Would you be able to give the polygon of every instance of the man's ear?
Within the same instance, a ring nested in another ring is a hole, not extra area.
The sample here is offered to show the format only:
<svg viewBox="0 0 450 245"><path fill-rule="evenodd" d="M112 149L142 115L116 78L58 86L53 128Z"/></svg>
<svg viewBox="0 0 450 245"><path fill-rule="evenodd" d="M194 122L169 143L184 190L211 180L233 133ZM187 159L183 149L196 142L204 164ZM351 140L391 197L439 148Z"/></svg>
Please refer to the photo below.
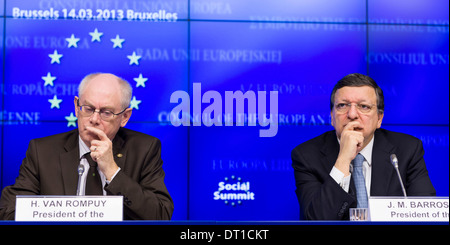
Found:
<svg viewBox="0 0 450 245"><path fill-rule="evenodd" d="M382 121L384 117L384 113L378 113L378 117L377 128L380 128L381 126Z"/></svg>
<svg viewBox="0 0 450 245"><path fill-rule="evenodd" d="M74 98L74 105L76 117L78 118L78 115L79 111L77 107L78 107L77 104L77 103L79 99L76 95Z"/></svg>
<svg viewBox="0 0 450 245"><path fill-rule="evenodd" d="M334 128L335 124L335 120L334 115L332 109L330 113L331 119L331 124Z"/></svg>
<svg viewBox="0 0 450 245"><path fill-rule="evenodd" d="M132 114L132 108L127 108L123 114L122 113L121 127L124 127L126 125Z"/></svg>

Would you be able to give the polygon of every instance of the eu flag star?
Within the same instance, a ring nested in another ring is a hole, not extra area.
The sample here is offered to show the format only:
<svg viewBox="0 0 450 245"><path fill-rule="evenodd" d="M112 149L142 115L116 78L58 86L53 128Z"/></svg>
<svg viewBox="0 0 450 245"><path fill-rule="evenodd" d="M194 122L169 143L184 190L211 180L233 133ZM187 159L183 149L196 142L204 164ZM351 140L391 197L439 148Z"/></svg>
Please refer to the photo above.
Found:
<svg viewBox="0 0 450 245"><path fill-rule="evenodd" d="M139 105L142 101L141 100L137 100L135 96L133 96L132 100L130 102L130 108L135 109L139 110L137 109L139 109Z"/></svg>
<svg viewBox="0 0 450 245"><path fill-rule="evenodd" d="M109 39L113 42L113 48L117 48L116 47L122 48L122 44L125 40L126 39L122 39L118 36L120 35L115 35L117 36L113 39Z"/></svg>
<svg viewBox="0 0 450 245"><path fill-rule="evenodd" d="M47 76L42 76L41 78L45 81L44 86L51 85L49 86L54 86L53 81L57 78L50 75L52 74L49 72L48 71Z"/></svg>
<svg viewBox="0 0 450 245"><path fill-rule="evenodd" d="M72 127L76 127L77 116L76 118L73 114L73 112L71 112L70 115L65 117L65 118L68 122L67 127L74 126Z"/></svg>
<svg viewBox="0 0 450 245"><path fill-rule="evenodd" d="M58 95L54 95L53 99L50 99L47 101L51 103L51 109L52 109L56 107L57 109L61 109L60 108L59 104L62 102L62 99L58 99L57 96Z"/></svg>
<svg viewBox="0 0 450 245"><path fill-rule="evenodd" d="M130 65L134 64L139 65L139 59L142 57L135 54L137 53L133 51L132 55L127 55L127 58L130 60L129 65Z"/></svg>
<svg viewBox="0 0 450 245"><path fill-rule="evenodd" d="M149 78L144 78L142 74L143 73L140 73L138 78L133 78L136 83L137 83L136 86L137 87L141 86L144 87L145 87L145 83L148 79Z"/></svg>
<svg viewBox="0 0 450 245"><path fill-rule="evenodd" d="M62 54L58 54L57 50L54 50L53 54L51 54L47 55L51 58L51 64L56 63L60 64L60 59L63 55Z"/></svg>
<svg viewBox="0 0 450 245"><path fill-rule="evenodd" d="M95 28L94 32L89 32L89 34L92 38L91 37L91 42L97 41L99 42L101 41L100 38L103 34L103 32L98 32L98 30L99 29Z"/></svg>
<svg viewBox="0 0 450 245"><path fill-rule="evenodd" d="M68 48L73 47L77 48L77 42L81 39L79 38L75 38L74 34L72 34L70 38L68 38L64 39L68 42Z"/></svg>

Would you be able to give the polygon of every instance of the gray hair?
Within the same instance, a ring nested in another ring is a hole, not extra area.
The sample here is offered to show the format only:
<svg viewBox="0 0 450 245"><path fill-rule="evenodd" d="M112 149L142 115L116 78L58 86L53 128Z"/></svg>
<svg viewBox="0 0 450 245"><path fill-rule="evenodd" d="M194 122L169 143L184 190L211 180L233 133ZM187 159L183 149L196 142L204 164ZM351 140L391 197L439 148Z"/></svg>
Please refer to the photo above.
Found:
<svg viewBox="0 0 450 245"><path fill-rule="evenodd" d="M132 88L130 84L125 80L124 79L113 74L107 73L91 73L83 78L78 87L78 95L81 99L81 94L83 94L85 88L89 81L90 81L94 78L99 75L105 74L109 74L112 75L117 78L117 82L118 81L121 88L122 97L121 98L121 105L123 109L127 108L129 107L132 95Z"/></svg>

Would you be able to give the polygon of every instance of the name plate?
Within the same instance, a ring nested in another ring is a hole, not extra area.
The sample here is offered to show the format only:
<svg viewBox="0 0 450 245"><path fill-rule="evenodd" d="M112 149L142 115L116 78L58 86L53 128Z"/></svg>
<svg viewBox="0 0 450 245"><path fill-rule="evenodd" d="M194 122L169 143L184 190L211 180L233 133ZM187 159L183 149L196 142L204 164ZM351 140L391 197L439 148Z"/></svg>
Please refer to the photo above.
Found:
<svg viewBox="0 0 450 245"><path fill-rule="evenodd" d="M373 221L444 221L449 222L449 197L374 197L370 197L369 200L370 220Z"/></svg>
<svg viewBox="0 0 450 245"><path fill-rule="evenodd" d="M15 220L18 221L123 221L123 196L42 196L32 195L28 196L22 195L17 195L16 200Z"/></svg>

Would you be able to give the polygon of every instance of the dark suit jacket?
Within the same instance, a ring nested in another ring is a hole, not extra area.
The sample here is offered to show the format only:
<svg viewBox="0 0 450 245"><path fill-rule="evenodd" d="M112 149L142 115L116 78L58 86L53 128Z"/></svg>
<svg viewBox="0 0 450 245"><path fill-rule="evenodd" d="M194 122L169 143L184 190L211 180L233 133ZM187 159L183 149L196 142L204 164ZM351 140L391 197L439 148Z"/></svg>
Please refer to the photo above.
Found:
<svg viewBox="0 0 450 245"><path fill-rule="evenodd" d="M340 148L335 131L329 131L319 136L301 144L292 150L292 157L296 186L296 192L300 206L300 218L315 220L336 220L349 219L349 208L356 208L356 197L354 185L352 181L348 193L339 186L329 174L337 159ZM374 135L374 142L372 156L372 170L370 196L403 196L402 189L395 170L390 161L390 157L392 153L396 154L399 162L399 169L408 196L430 196L435 195L435 190L429 178L423 157L424 151L420 140L412 136L377 128Z"/></svg>
<svg viewBox="0 0 450 245"><path fill-rule="evenodd" d="M162 168L160 141L151 136L124 128L120 128L113 141L113 152L115 161L121 169L111 182L105 189L108 195L124 195L124 219L142 219L151 220L170 219L173 211L173 203L164 183L164 172ZM0 219L15 219L15 195L76 195L77 184L78 180L77 169L79 162L79 139L78 128L68 132L47 137L31 140L25 157L20 168L19 174L14 185L5 187L2 193L0 201Z"/></svg>

